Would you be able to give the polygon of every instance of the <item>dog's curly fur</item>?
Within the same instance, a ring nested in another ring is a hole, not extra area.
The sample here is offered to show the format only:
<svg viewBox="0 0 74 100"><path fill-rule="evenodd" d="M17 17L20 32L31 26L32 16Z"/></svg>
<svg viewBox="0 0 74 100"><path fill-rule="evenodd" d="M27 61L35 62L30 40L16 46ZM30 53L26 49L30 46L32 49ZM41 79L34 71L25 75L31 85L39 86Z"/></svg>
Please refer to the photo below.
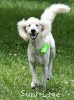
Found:
<svg viewBox="0 0 74 100"><path fill-rule="evenodd" d="M30 40L29 41L28 52L28 59L30 67L32 74L32 79L31 88L34 88L39 85L39 83L37 79L36 68L36 63L40 63L38 64L42 65L42 84L45 89L46 87L46 80L51 78L52 76L52 62L53 58L55 55L55 42L53 37L51 33L52 25L52 23L56 15L56 14L61 13L66 13L70 11L70 9L67 5L61 4L53 4L53 5L46 9L42 15L41 14L41 18L40 20L34 17L29 18L28 20L24 20L24 19L17 23L19 24L17 24L18 26L19 35L26 41ZM50 47L45 54L41 54L39 49L41 49L44 44L45 43L49 43L50 45Z"/></svg>

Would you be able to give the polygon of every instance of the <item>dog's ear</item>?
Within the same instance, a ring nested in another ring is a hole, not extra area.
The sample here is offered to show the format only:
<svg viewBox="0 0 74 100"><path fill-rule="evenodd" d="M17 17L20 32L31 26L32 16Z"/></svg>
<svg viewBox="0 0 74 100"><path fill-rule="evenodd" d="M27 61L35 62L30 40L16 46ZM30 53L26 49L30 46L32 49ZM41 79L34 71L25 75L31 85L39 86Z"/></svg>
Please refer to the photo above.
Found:
<svg viewBox="0 0 74 100"><path fill-rule="evenodd" d="M51 33L51 24L45 20L46 21L42 20L40 22L41 27L42 26L41 30L41 34L42 38L45 38L49 33L50 31Z"/></svg>
<svg viewBox="0 0 74 100"><path fill-rule="evenodd" d="M26 41L28 41L28 37L26 31L26 20L22 19L24 20L22 20L17 23L18 33L19 31L19 36L25 40Z"/></svg>
<svg viewBox="0 0 74 100"><path fill-rule="evenodd" d="M43 32L45 28L45 24L41 21L40 20L41 32Z"/></svg>

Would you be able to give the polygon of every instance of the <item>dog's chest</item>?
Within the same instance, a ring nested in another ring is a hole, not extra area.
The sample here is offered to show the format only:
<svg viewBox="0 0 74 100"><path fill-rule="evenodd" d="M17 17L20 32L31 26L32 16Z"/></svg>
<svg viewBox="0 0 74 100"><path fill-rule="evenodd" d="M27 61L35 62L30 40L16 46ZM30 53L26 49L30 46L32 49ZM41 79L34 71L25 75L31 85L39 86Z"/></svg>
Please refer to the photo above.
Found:
<svg viewBox="0 0 74 100"><path fill-rule="evenodd" d="M29 44L28 49L28 60L32 62L33 63L37 63L42 65L46 62L48 62L46 60L47 56L46 58L47 54L41 54L41 50L43 43L40 42L39 44L38 42L33 44L31 43Z"/></svg>
<svg viewBox="0 0 74 100"><path fill-rule="evenodd" d="M37 63L42 65L44 62L44 57L40 52L39 50L34 50L36 51L32 50L32 52L30 48L28 54L28 60L33 63Z"/></svg>
<svg viewBox="0 0 74 100"><path fill-rule="evenodd" d="M36 62L42 64L44 63L44 59L42 58L44 58L42 54L41 55L40 51L35 51L34 56L35 63Z"/></svg>

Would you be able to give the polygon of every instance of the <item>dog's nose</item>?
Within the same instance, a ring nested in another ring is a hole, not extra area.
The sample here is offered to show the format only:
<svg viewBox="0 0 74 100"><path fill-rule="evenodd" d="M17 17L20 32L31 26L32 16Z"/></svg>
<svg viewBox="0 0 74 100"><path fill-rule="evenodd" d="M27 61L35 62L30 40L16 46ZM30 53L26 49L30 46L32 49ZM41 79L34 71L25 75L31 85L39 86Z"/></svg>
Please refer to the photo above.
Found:
<svg viewBox="0 0 74 100"><path fill-rule="evenodd" d="M35 29L31 29L31 32L34 33L37 31Z"/></svg>

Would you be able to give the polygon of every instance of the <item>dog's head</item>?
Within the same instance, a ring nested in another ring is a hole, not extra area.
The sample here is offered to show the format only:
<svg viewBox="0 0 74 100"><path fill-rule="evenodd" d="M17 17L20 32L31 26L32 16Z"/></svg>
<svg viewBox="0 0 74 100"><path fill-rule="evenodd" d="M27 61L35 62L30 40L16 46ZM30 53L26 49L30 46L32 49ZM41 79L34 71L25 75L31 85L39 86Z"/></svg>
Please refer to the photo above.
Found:
<svg viewBox="0 0 74 100"><path fill-rule="evenodd" d="M27 39L31 40L35 40L41 36L42 34L42 30L43 32L45 25L44 27L44 23L40 23L42 22L38 19L33 17L29 18L28 20L24 20L24 18L22 21L18 22L18 27L19 35L25 40L29 40Z"/></svg>
<svg viewBox="0 0 74 100"><path fill-rule="evenodd" d="M36 18L32 17L30 18L26 21L26 25L25 30L28 36L33 40L37 39L41 32L42 27L40 23L40 22L41 21Z"/></svg>
<svg viewBox="0 0 74 100"><path fill-rule="evenodd" d="M27 20L27 21L23 19L22 21L18 22L18 27L19 35L25 40L32 39L33 40L37 39L41 32L42 28L41 23L40 25L40 20L39 20L36 18L32 17Z"/></svg>

